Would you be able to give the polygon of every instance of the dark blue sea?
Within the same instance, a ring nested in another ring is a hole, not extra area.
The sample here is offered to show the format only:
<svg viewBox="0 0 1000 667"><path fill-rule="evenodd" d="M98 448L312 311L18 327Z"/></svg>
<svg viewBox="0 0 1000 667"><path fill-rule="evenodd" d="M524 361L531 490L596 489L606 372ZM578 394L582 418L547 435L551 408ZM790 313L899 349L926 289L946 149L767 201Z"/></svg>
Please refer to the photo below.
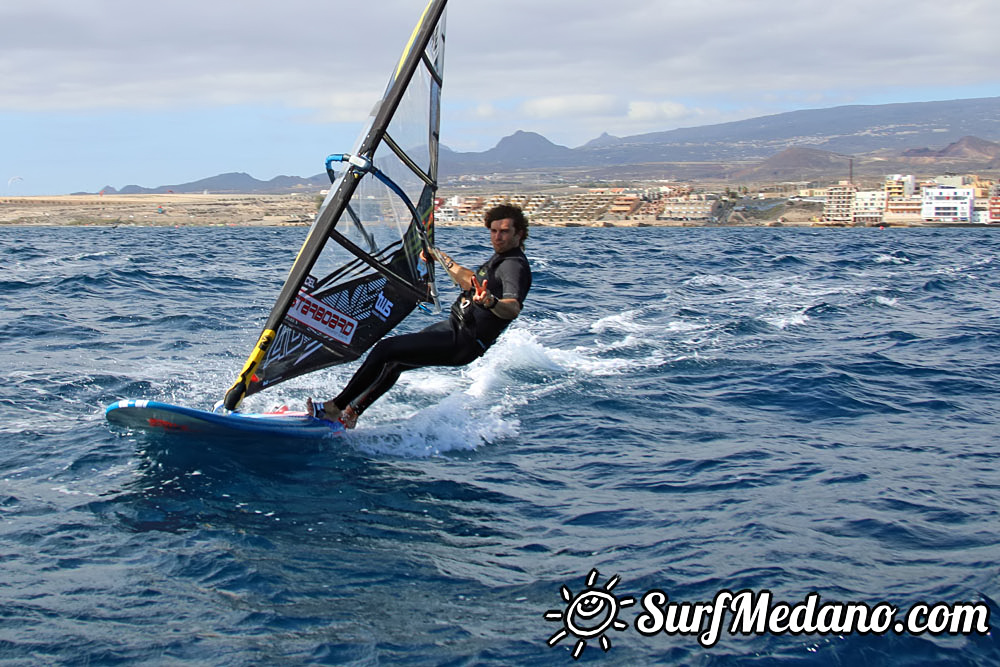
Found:
<svg viewBox="0 0 1000 667"><path fill-rule="evenodd" d="M494 348L468 368L411 371L347 436L315 441L217 441L115 430L103 420L107 403L136 396L210 409L236 378L306 232L304 228L2 228L0 238L0 660L16 665L324 664L495 665L994 665L1000 663L998 633L729 633L707 648L693 632L645 636L635 629L644 594L658 588L674 602L710 603L721 590L767 592L792 606L816 592L823 602L890 604L903 612L915 603L971 603L991 612L990 628L1000 622L1000 232L971 229L533 229L527 246L536 277L525 311ZM247 399L246 408L261 410L339 391L355 364L297 379ZM620 602L603 637L575 635L568 602L594 587ZM437 242L466 265L489 255L484 229L442 229ZM422 328L437 318L416 312L403 329Z"/></svg>

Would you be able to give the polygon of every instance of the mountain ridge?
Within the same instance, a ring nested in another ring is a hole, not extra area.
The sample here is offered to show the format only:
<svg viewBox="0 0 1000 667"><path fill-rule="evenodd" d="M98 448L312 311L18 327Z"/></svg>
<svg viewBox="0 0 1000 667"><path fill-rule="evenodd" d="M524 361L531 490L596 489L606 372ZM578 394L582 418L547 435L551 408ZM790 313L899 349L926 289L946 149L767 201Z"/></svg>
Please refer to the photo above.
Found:
<svg viewBox="0 0 1000 667"><path fill-rule="evenodd" d="M812 156L801 167L814 178L842 171L847 157L854 157L858 169L902 169L908 167L931 168L936 161L953 165L963 162L976 169L1000 169L1000 154L988 145L1000 141L1000 97L957 100L845 106L794 111L719 124L618 137L606 133L576 148L562 146L535 132L520 130L502 139L491 149L480 152L456 152L442 145L439 172L442 180L470 174L512 173L535 170L584 172L581 177L639 177L656 174L658 178L762 178L766 176L794 178L796 157ZM267 181L258 180L243 172L233 172L183 184L145 188L132 184L118 191L108 185L104 192L137 193L193 192L252 193L300 192L329 186L326 173L308 177L279 176ZM804 152L781 155L791 148L825 152L826 156Z"/></svg>

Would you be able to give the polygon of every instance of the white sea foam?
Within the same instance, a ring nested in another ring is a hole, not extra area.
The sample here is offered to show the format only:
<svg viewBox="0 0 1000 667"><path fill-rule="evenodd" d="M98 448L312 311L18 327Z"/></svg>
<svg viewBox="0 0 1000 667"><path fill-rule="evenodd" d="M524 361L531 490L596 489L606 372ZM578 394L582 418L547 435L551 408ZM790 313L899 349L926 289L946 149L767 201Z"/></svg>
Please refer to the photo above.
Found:
<svg viewBox="0 0 1000 667"><path fill-rule="evenodd" d="M628 334L623 339L616 341L612 341L605 346L605 349L610 350L618 350L634 348L643 346L647 344L646 339L632 334Z"/></svg>
<svg viewBox="0 0 1000 667"><path fill-rule="evenodd" d="M734 276L713 274L707 274L694 276L684 281L684 284L692 287L705 286L716 286L725 287L746 285L748 282Z"/></svg>
<svg viewBox="0 0 1000 667"><path fill-rule="evenodd" d="M433 367L424 369L418 369L404 373L399 380L398 385L412 391L432 396L447 396L459 389L464 383L459 373L440 367Z"/></svg>
<svg viewBox="0 0 1000 667"><path fill-rule="evenodd" d="M763 318L765 322L779 329L783 330L791 326L797 326L802 325L808 322L810 318L803 311L784 315L776 315Z"/></svg>
<svg viewBox="0 0 1000 667"><path fill-rule="evenodd" d="M66 486L59 486L57 487L53 487L49 490L63 495L72 496L77 496L98 497L98 494L91 492L71 489Z"/></svg>
<svg viewBox="0 0 1000 667"><path fill-rule="evenodd" d="M636 316L640 314L641 310L628 310L601 318L594 322L590 327L591 333L601 333L609 331L623 331L633 333L645 333L658 330L663 327L647 324L642 324L635 321Z"/></svg>
<svg viewBox="0 0 1000 667"><path fill-rule="evenodd" d="M896 307L898 303L898 299L890 297L880 296L882 295L875 295L875 302L881 305L892 307Z"/></svg>
<svg viewBox="0 0 1000 667"><path fill-rule="evenodd" d="M875 262L881 264L895 264L899 265L909 263L909 259L905 257L900 257L889 254L880 254L875 257Z"/></svg>
<svg viewBox="0 0 1000 667"><path fill-rule="evenodd" d="M435 456L450 452L476 449L481 445L516 436L520 423L515 414L517 406L528 400L527 392L521 391L513 377L518 371L558 371L560 367L548 358L545 348L529 333L515 329L509 332L483 357L464 368L435 367L405 372L395 387L369 409L345 442L364 453L412 458Z"/></svg>
<svg viewBox="0 0 1000 667"><path fill-rule="evenodd" d="M472 399L463 392L458 392L431 406L417 410L412 409L400 420L398 410L408 408L391 402L372 407L354 432L347 436L351 445L366 453L416 458L439 455L452 451L472 450L484 443L490 443L517 435L519 423L516 419L504 418L504 405L490 406L485 402Z"/></svg>
<svg viewBox="0 0 1000 667"><path fill-rule="evenodd" d="M630 358L636 348L657 343L665 332L686 332L705 328L701 324L676 321L663 326L636 325L632 319L649 309L638 309L603 318L604 324L596 328L610 333L625 332L620 340L565 349L544 344L550 334L564 337L568 328L586 332L590 319L558 314L556 320L516 322L484 356L463 368L430 367L404 373L395 387L369 409L344 441L345 445L368 454L418 458L468 450L516 436L520 427L516 409L526 402L563 389L585 377L619 375L668 363L662 351ZM245 409L260 412L283 405L301 409L306 396L327 398L338 393L357 367L357 362L288 381L276 388L247 398ZM193 382L199 387L217 393L221 374L208 372L214 378L202 377Z"/></svg>
<svg viewBox="0 0 1000 667"><path fill-rule="evenodd" d="M570 349L551 348L540 345L525 331L526 339L516 341L518 348L518 356L523 361L531 360L531 368L554 371L567 375L578 374L600 376L615 375L635 370L661 365L665 361L663 355L658 350L649 355L638 358L626 358L601 356L621 349L621 346L614 347L596 343L592 346L580 346ZM634 340L634 344L640 344L639 340Z"/></svg>
<svg viewBox="0 0 1000 667"><path fill-rule="evenodd" d="M562 390L585 377L616 375L667 363L665 356L658 351L640 358L601 357L619 348L599 345L562 349L545 346L528 327L515 327L507 332L485 356L462 369L431 368L405 373L396 387L370 408L346 442L360 451L372 454L412 457L436 456L449 452L468 450L516 436L521 426L516 413L519 406L553 392ZM625 348L642 343L642 339L634 339Z"/></svg>

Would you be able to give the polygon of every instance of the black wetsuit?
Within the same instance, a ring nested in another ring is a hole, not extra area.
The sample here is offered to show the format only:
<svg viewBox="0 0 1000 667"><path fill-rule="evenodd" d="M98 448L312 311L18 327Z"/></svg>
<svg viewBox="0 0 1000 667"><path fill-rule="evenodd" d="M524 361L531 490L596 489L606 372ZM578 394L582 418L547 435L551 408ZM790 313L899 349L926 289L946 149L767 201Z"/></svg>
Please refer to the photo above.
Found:
<svg viewBox="0 0 1000 667"><path fill-rule="evenodd" d="M472 302L473 289L464 292L452 306L450 318L415 333L399 335L384 339L374 346L367 358L338 396L332 400L341 411L351 403L358 415L392 387L404 371L427 366L463 366L483 355L512 321L499 317L489 310ZM522 305L531 286L532 278L527 259L519 247L501 254L495 254L475 272L480 283L486 281L488 290L498 299L516 299Z"/></svg>

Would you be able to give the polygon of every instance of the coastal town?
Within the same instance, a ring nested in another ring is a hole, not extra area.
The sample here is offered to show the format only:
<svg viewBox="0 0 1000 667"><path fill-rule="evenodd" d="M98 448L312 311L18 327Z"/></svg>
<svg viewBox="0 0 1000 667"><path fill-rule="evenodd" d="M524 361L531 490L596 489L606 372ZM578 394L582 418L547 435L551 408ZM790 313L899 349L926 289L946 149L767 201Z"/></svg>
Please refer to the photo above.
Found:
<svg viewBox="0 0 1000 667"><path fill-rule="evenodd" d="M864 189L849 180L825 187L809 182L790 182L765 185L755 192L726 188L718 192L685 184L670 183L635 186L589 188L582 192L559 195L498 193L489 197L454 195L440 200L436 218L441 225L476 222L481 211L503 201L518 204L538 223L562 226L612 226L793 225L833 226L919 226L957 224L1000 224L1000 184L974 175L949 175L919 180L911 175L894 174L885 178L878 188Z"/></svg>
<svg viewBox="0 0 1000 667"><path fill-rule="evenodd" d="M831 186L805 181L759 184L752 187L660 181L629 183L549 186L538 184L528 187L477 181L447 184L438 194L435 219L440 226L478 225L483 211L500 202L521 205L534 224L559 227L588 226L604 227L681 226L927 226L1000 225L1000 183L971 174L919 178L895 173L878 182L845 180ZM282 226L311 224L324 193L258 194L205 193L197 194L76 195L33 197L0 197L0 224L43 225L247 225Z"/></svg>

